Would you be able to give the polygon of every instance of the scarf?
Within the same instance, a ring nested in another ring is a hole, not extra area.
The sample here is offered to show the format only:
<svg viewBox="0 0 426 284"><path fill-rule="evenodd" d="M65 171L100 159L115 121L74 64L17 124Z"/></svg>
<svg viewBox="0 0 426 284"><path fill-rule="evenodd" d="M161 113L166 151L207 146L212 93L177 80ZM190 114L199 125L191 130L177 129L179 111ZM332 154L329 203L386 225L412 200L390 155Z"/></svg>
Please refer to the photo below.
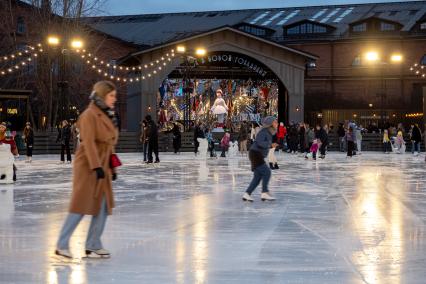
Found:
<svg viewBox="0 0 426 284"><path fill-rule="evenodd" d="M95 92L92 92L90 96L89 95L89 99L107 115L111 120L116 128L118 127L118 123L117 116L114 110L114 109L109 108L102 99L98 96L97 96Z"/></svg>

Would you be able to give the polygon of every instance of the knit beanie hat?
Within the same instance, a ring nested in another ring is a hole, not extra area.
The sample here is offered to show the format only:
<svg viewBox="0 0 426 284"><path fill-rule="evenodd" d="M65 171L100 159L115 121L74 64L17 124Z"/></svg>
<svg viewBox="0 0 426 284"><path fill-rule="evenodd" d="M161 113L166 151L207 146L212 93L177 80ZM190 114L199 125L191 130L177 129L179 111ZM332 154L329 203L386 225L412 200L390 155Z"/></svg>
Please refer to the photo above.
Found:
<svg viewBox="0 0 426 284"><path fill-rule="evenodd" d="M265 117L262 121L262 126L266 128L271 127L274 121L278 119L274 116L269 116Z"/></svg>

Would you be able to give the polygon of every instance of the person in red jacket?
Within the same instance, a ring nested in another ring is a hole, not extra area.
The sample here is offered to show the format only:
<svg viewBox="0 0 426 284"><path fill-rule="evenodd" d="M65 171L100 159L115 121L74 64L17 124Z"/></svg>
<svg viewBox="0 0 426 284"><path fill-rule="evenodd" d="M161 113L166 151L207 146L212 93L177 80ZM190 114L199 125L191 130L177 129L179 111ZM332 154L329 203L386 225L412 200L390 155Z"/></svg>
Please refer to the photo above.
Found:
<svg viewBox="0 0 426 284"><path fill-rule="evenodd" d="M282 150L284 150L284 140L287 133L287 131L286 127L285 127L283 122L280 122L280 124L278 128L277 135L277 141L280 146L281 146Z"/></svg>

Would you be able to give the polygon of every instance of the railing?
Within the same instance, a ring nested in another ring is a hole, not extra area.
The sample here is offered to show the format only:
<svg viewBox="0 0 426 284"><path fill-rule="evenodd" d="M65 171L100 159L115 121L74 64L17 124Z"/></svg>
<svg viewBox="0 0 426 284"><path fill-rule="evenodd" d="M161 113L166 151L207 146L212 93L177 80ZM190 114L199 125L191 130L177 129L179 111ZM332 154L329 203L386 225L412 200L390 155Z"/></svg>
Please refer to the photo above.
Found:
<svg viewBox="0 0 426 284"><path fill-rule="evenodd" d="M59 154L61 147L60 143L56 143L57 133L35 133L35 140L33 153L36 155L41 154ZM135 132L121 132L119 140L115 150L122 153L135 152L142 152L142 145L139 141L139 133ZM383 147L382 142L382 134L376 133L363 134L362 145L362 151L382 151ZM171 133L159 133L159 151L164 152L173 152L173 141ZM194 148L193 141L193 132L183 132L181 138L181 152L192 152ZM339 139L336 133L330 133L328 151L339 151ZM21 155L25 155L25 147L23 141L17 141L18 146ZM218 144L224 133L215 133L214 138ZM407 149L407 151L411 151L411 143L408 137L405 137ZM239 134L235 133L231 133L231 140L237 140ZM421 151L425 150L423 142L421 145ZM71 149L73 149L73 145L71 145Z"/></svg>

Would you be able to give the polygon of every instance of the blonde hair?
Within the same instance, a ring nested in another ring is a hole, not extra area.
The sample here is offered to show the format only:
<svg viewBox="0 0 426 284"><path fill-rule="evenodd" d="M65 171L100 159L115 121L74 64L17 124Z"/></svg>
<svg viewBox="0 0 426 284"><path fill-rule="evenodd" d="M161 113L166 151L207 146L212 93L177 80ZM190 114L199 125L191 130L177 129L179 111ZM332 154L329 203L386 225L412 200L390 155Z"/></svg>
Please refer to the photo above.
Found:
<svg viewBox="0 0 426 284"><path fill-rule="evenodd" d="M105 99L106 95L111 92L116 90L116 88L115 84L109 81L100 81L96 83L95 84L93 87L93 93L95 93L95 95L102 99Z"/></svg>

